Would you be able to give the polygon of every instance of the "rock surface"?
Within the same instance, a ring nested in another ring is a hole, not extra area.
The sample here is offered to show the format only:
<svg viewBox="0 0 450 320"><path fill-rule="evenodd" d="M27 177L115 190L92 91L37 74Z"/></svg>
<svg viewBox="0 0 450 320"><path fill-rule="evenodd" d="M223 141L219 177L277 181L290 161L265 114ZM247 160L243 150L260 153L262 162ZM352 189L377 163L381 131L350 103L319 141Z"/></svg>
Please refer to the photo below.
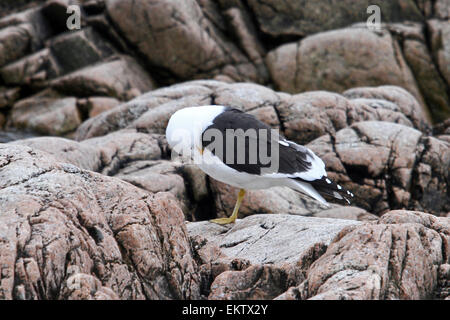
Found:
<svg viewBox="0 0 450 320"><path fill-rule="evenodd" d="M79 128L75 136L80 141L126 128L152 134L163 134L172 113L187 106L217 103L232 106L245 110L283 133L288 139L308 146L324 159L331 177L343 184L357 195L355 204L371 213L380 214L391 209L407 208L413 210L421 210L440 215L446 216L450 210L447 197L450 165L450 151L448 142L427 135L430 129L423 117L420 106L411 94L398 87L390 86L356 88L345 91L343 95L321 91L291 95L271 90L256 84L229 84L217 81L194 81L152 91L129 102L84 122ZM275 188L270 190L251 191L243 204L241 215L257 213L290 213L304 215L313 215L323 209L314 202L310 203L292 191L281 188ZM219 216L228 215L234 205L236 189L211 180L209 186L215 197L215 207Z"/></svg>
<svg viewBox="0 0 450 320"><path fill-rule="evenodd" d="M348 1L200 0L179 1L83 0L8 0L0 2L0 299L450 299L450 121L450 7L447 0ZM210 178L194 165L173 159L164 135L169 117L183 107L221 103L251 113L293 141L308 146L324 159L329 176L357 195L351 207L331 204L328 208L290 189L249 190L244 200L237 223L222 227L204 220L231 215L238 190ZM73 30L67 29L67 5L78 5L81 9L81 24ZM383 23L368 29L369 5L380 6Z"/></svg>
<svg viewBox="0 0 450 320"><path fill-rule="evenodd" d="M445 268L450 252L450 226L447 218L412 211L392 211L384 214L379 221L361 222L343 219L316 218L277 214L248 216L231 226L221 226L207 222L189 222L186 227L179 202L169 193L149 193L118 179L84 170L66 162L78 158L78 165L93 168L97 166L96 157L88 157L96 145L102 145L101 151L106 158L108 151L108 140L102 137L79 143L58 138L36 138L0 145L0 160L2 220L0 255L2 263L1 292L3 298L29 299L34 298L83 299L170 298L249 299L307 299L382 299L387 298L404 299L437 297L446 299L448 290ZM46 139L48 152L37 150ZM118 157L124 156L120 150L115 150ZM115 142L121 136L119 132L115 134Z"/></svg>
<svg viewBox="0 0 450 320"><path fill-rule="evenodd" d="M231 229L202 222L189 223L187 226L190 236L203 245L195 247L204 261L202 271L207 275L216 274L218 270L223 271L214 277L210 287L209 299L358 299L428 299L438 296L445 297L448 290L447 277L450 228L448 218L439 218L425 213L399 210L386 213L379 221L365 223L331 219L298 217L287 215L257 215L240 220Z"/></svg>
<svg viewBox="0 0 450 320"><path fill-rule="evenodd" d="M210 77L218 74L222 74L236 80L243 80L258 81L259 76L256 68L249 60L234 44L223 37L219 29L201 9L201 7L197 1L191 0L180 2L171 0L159 1L154 3L108 0L106 4L108 14L121 32L127 35L127 39L138 48L139 52L143 54L150 64L166 69L176 77L182 79L187 79L195 77ZM141 24L142 28L135 27ZM147 36L152 33L152 37Z"/></svg>
<svg viewBox="0 0 450 320"><path fill-rule="evenodd" d="M49 154L23 146L1 144L0 149L0 205L2 213L0 217L0 261L2 271L0 277L0 299L60 299L79 298L164 299L199 298L199 281L191 255L189 240L183 222L183 214L171 196L166 193L150 194L123 181L80 169L72 165L59 162Z"/></svg>
<svg viewBox="0 0 450 320"><path fill-rule="evenodd" d="M41 134L58 135L63 135L74 131L82 122L82 118L78 108L76 98L72 97L63 98L56 96L49 95L35 96L20 101L16 103L10 113L10 117L7 126L28 130Z"/></svg>
<svg viewBox="0 0 450 320"><path fill-rule="evenodd" d="M424 120L438 122L445 120L450 114L448 55L449 37L448 6L445 1L359 1L349 6L350 1L290 1L279 2L271 0L231 1L190 0L181 3L171 0L158 0L150 3L127 0L85 1L6 1L0 17L0 38L3 45L0 49L0 110L3 103L10 108L16 103L51 87L64 96L80 98L109 95L123 102L151 89L189 80L202 79L214 79L229 82L253 82L292 93L316 90L327 90L341 93L350 88L386 85L396 85L408 90L418 101ZM81 8L81 28L67 30L67 6L76 4ZM377 5L382 13L382 23L374 30L368 30L366 22L373 15L367 11L369 5ZM0 111L8 119L8 111ZM268 108L266 116L273 116Z"/></svg>
<svg viewBox="0 0 450 320"><path fill-rule="evenodd" d="M271 74L278 89L292 93L315 90L327 90L341 92L364 82L367 86L376 86L384 84L390 84L404 87L420 101L422 99L413 77L396 44L393 40L389 32L376 33L363 28L353 28L337 30L316 34L303 39L298 43L291 43L279 47L267 54L267 63ZM366 57L362 61L360 57Z"/></svg>
<svg viewBox="0 0 450 320"><path fill-rule="evenodd" d="M250 0L249 4L257 19L262 31L273 36L288 35L297 35L302 36L332 29L337 29L356 22L365 22L370 15L367 8L371 5L377 5L380 11L383 15L383 21L400 21L404 20L415 21L420 21L422 17L421 13L413 1L396 0L387 2L383 1L360 1L356 2L349 0L330 2L321 0L313 2L301 0L300 1L290 0L281 2L274 0Z"/></svg>
<svg viewBox="0 0 450 320"><path fill-rule="evenodd" d="M278 298L308 298L318 300L333 299L426 299L433 298L438 284L438 275L439 265L448 263L449 251L449 227L448 219L435 217L418 212L398 211L391 211L383 216L378 223L346 228L336 237L322 256L313 263L307 273L306 280L296 288L291 288Z"/></svg>
<svg viewBox="0 0 450 320"><path fill-rule="evenodd" d="M124 128L135 128L142 132L164 133L169 118L176 111L182 108L190 106L213 104L226 105L240 109L254 115L274 128L282 130L287 138L302 143L306 143L329 132L334 132L357 122L370 120L383 121L398 123L425 131L429 130L429 126L424 119L420 106L413 96L401 88L392 86L354 88L343 93L346 96L324 91L316 91L293 95L275 91L257 84L241 83L230 84L218 81L211 81L200 80L179 84L149 92L130 101L93 119L86 121L78 129L75 138L81 140L102 135Z"/></svg>
<svg viewBox="0 0 450 320"><path fill-rule="evenodd" d="M28 146L52 154L60 161L69 163L83 169L98 172L105 175L117 177L138 187L154 193L166 191L172 193L179 201L187 220L198 220L229 215L234 206L237 190L206 176L203 172L193 165L170 161L166 144L164 137L158 134L144 134L132 129L124 129L101 137L93 138L78 142L67 139L55 137L39 137L13 141L12 144ZM310 216L325 214L329 217L338 218L342 215L355 220L369 220L377 218L362 209L341 213L339 205L335 204L330 208L287 188L274 188L266 190L250 190L245 198L240 211L241 217L257 213L285 213Z"/></svg>
<svg viewBox="0 0 450 320"><path fill-rule="evenodd" d="M415 129L397 124L379 121L368 121L354 124L337 132L335 136L325 135L311 142L307 145L325 161L330 176L355 193L357 205L373 213L381 213L389 209L404 208L423 210L439 215L447 216L449 211L448 190L450 163L450 153L449 144L442 140L427 136Z"/></svg>
<svg viewBox="0 0 450 320"><path fill-rule="evenodd" d="M296 263L300 256L310 248L320 242L327 246L333 238L345 227L361 224L358 221L303 217L280 214L270 215L253 215L238 221L232 226L224 226L213 224L209 222L194 222L186 224L190 236L202 236L209 242L218 246L224 254L230 257L249 260L250 264L273 264Z"/></svg>

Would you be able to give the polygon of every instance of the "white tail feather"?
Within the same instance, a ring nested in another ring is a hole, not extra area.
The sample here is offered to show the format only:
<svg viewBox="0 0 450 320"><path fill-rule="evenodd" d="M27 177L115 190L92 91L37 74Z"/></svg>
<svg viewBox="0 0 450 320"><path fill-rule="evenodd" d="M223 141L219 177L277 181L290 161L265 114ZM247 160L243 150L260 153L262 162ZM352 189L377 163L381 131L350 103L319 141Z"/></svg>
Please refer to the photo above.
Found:
<svg viewBox="0 0 450 320"><path fill-rule="evenodd" d="M317 190L316 190L308 183L296 180L291 179L287 179L287 183L289 187L306 194L318 201L328 206L328 202L319 194Z"/></svg>

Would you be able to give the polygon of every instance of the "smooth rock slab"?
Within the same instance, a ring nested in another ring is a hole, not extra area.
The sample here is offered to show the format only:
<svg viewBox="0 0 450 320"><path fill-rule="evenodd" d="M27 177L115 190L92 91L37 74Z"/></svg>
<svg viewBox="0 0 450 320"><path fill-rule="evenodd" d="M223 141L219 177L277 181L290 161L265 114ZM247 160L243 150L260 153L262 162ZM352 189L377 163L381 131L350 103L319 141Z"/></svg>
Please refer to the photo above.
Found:
<svg viewBox="0 0 450 320"><path fill-rule="evenodd" d="M328 245L331 241L344 227L361 224L360 222L348 220L303 217L290 215L278 214L276 215L253 215L242 219L238 219L236 223L232 225L221 226L207 221L188 223L187 227L190 237L200 235L219 247L224 254L231 258L240 258L249 260L251 264L274 264L293 263L297 262L301 255L317 243Z"/></svg>

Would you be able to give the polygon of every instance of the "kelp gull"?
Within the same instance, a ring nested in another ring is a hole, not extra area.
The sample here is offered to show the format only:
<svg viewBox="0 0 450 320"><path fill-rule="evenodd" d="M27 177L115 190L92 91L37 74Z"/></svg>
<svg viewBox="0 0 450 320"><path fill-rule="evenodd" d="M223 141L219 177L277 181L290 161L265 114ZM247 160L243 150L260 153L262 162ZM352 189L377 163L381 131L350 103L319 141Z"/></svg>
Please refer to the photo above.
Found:
<svg viewBox="0 0 450 320"><path fill-rule="evenodd" d="M171 148L178 153L188 153L201 170L215 179L240 189L235 207L230 217L210 220L219 224L227 224L235 221L246 189L264 189L276 186L286 186L305 194L324 204L328 204L323 196L345 201L349 204L353 194L327 177L324 162L309 149L286 139L270 127L253 116L234 108L216 105L188 107L175 112L170 118L166 131L167 140ZM268 162L264 155L269 155L270 161ZM221 134L222 142L217 144Z"/></svg>

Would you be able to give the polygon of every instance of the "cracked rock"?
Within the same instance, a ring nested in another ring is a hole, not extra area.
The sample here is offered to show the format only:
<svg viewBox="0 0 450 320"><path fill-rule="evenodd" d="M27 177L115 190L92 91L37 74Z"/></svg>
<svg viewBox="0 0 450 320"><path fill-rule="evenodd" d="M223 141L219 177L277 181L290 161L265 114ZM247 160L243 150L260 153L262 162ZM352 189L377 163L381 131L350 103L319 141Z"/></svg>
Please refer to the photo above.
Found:
<svg viewBox="0 0 450 320"><path fill-rule="evenodd" d="M151 194L118 179L80 169L70 164L59 162L51 155L25 146L1 144L0 149L0 257L2 271L0 275L0 299L83 299L87 298L154 299L183 299L199 297L199 279L195 271L195 263L192 257L190 244L183 221L183 214L171 195L167 193Z"/></svg>
<svg viewBox="0 0 450 320"><path fill-rule="evenodd" d="M383 21L420 21L423 19L421 13L412 1L396 0L387 2L382 0L368 1L367 0L355 2L350 0L339 1L335 2L321 1L290 0L281 2L274 0L250 0L248 2L259 24L262 31L273 36L292 35L303 36L328 30L341 28L353 23L366 21L370 15L367 12L367 8L371 5L377 5L382 13Z"/></svg>
<svg viewBox="0 0 450 320"><path fill-rule="evenodd" d="M108 14L114 23L130 42L135 45L150 64L166 69L179 79L186 80L194 77L199 78L210 78L220 74L226 75L237 81L251 80L257 83L260 77L256 68L238 48L221 33L202 11L200 5L194 0L180 2L171 0L158 1L153 3L129 1L107 0L106 5Z"/></svg>
<svg viewBox="0 0 450 320"><path fill-rule="evenodd" d="M276 86L279 90L294 93L316 90L325 90L341 92L356 86L376 86L388 84L402 87L409 91L421 104L425 111L423 99L416 85L414 78L401 53L398 45L389 32L385 31L375 33L364 27L353 27L344 29L329 31L307 37L296 43L285 44L268 53L266 60L270 72Z"/></svg>
<svg viewBox="0 0 450 320"><path fill-rule="evenodd" d="M313 263L307 272L306 280L296 288L292 288L277 298L282 299L296 299L294 298L321 300L334 299L356 299L360 300L375 299L427 299L433 297L438 283L438 270L440 265L448 262L448 246L450 227L446 218L438 218L421 212L401 211L392 211L387 213L376 223L352 226L343 230L339 234L332 242L325 253Z"/></svg>
<svg viewBox="0 0 450 320"><path fill-rule="evenodd" d="M339 182L355 194L355 204L367 210L372 213L379 214L390 209L405 208L425 211L438 215L446 215L449 210L449 203L447 198L450 163L450 150L447 142L429 136L425 136L419 131L412 128L393 123L378 121L368 121L358 123L338 131L334 137L325 135L311 142L307 145L324 160L330 177Z"/></svg>

